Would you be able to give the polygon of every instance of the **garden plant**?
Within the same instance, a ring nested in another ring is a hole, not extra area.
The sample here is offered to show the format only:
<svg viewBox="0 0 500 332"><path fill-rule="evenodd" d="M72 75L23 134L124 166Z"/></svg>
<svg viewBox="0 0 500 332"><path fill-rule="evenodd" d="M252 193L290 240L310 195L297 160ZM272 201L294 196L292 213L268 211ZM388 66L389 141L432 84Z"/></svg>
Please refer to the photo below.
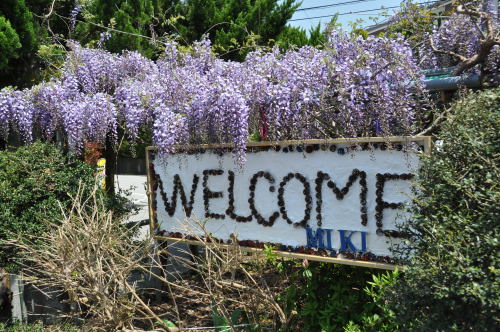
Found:
<svg viewBox="0 0 500 332"><path fill-rule="evenodd" d="M348 33L333 24L307 41L285 24L297 7L296 1L245 1L245 15L237 15L240 1L210 2L211 6L197 6L200 1L112 1L117 11L105 1L46 1L45 7L27 0L8 1L0 5L0 69L8 78L14 64L33 66L32 52L52 27L56 30L49 44L40 46L37 53L50 63L33 85L12 78L0 92L0 199L1 266L7 265L20 248L33 261L27 269L62 288L80 307L93 328L108 329L162 326L174 329L171 320L184 324L175 295L193 294L210 303L212 321L230 326L245 324L248 331L272 326L275 330L330 331L493 331L499 328L498 204L499 106L500 40L498 33L498 8L493 8L494 1L457 1L444 20L409 1L391 20L387 32L373 37L360 29ZM236 245L230 250L221 249L216 242L205 243L206 251L182 263L197 274L190 289L184 278L154 272L152 266L161 270L156 256L143 255L133 262L122 254L137 245L130 237L113 237L123 228L108 210L115 200L113 183L116 152L125 138L130 151L141 137L149 137L161 155L172 154L180 144L231 143L235 165L244 167L247 141L267 141L419 135L430 133L443 142L423 159L410 209L414 217L401 227L402 244L393 248L404 270L381 274L356 268L277 259L271 247L264 249L265 261L249 262ZM437 105L426 87L425 72L444 70L455 78L478 78L480 91L455 93L455 102ZM168 318L161 317L128 280L135 270L152 275L168 287ZM81 161L86 143L103 146L107 161L108 198L93 189L95 169ZM239 23L255 28L257 11L267 8L266 20L277 20L262 33L266 45L258 46L256 31L240 30ZM92 260L68 262L62 252L75 245ZM91 192L101 203L94 214L82 208L85 195ZM12 151L8 145L15 137L28 146ZM275 288L267 276L269 270L283 282ZM36 25L29 8L42 8L46 14L37 15ZM293 47L294 38L319 46ZM100 233L95 221L103 217L106 232ZM87 236L92 247L66 230ZM90 283L80 270L94 272ZM221 23L227 16L234 21L227 27ZM32 243L13 241L26 235ZM175 12L166 17L167 2ZM103 235L106 246L94 243ZM94 298L95 286L104 296ZM150 266L138 264L148 257ZM274 48L269 41L280 36ZM115 264L118 275L109 273ZM77 192L80 200L70 200Z"/></svg>

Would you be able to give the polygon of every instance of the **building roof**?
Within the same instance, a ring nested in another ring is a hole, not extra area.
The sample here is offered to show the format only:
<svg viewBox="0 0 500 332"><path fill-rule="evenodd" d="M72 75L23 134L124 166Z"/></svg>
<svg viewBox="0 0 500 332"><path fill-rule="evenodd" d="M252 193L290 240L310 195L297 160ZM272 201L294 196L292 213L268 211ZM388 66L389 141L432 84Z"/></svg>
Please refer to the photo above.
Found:
<svg viewBox="0 0 500 332"><path fill-rule="evenodd" d="M441 0L441 1L431 4L433 5L425 6L430 9L431 12L437 15L438 15L446 11L450 10L454 1L455 0ZM388 19L383 21L377 24L375 24L366 28L366 29L370 35L376 35L382 32L385 32L390 23L390 18Z"/></svg>

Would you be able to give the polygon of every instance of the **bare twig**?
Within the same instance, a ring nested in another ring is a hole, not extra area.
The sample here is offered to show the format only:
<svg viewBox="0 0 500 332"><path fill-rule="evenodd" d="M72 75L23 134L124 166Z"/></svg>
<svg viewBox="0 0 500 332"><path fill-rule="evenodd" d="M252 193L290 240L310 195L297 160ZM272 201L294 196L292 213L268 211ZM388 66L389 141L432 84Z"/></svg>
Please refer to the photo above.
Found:
<svg viewBox="0 0 500 332"><path fill-rule="evenodd" d="M100 190L97 186L89 193L80 187L69 211L63 210L63 218L58 222L49 222L47 232L41 236L36 236L31 239L9 242L20 250L22 259L21 263L26 282L42 290L46 289L66 294L70 303L75 303L87 318L87 327L106 330L133 329L136 320L148 320L152 318L162 325L162 321L138 295L136 285L129 282L132 273L147 264L151 245L146 241L140 242L134 241L121 224L121 220L114 218L113 213L105 208Z"/></svg>
<svg viewBox="0 0 500 332"><path fill-rule="evenodd" d="M448 114L448 110L444 109L442 113L437 116L432 123L432 124L417 134L415 135L418 136L425 136L445 120Z"/></svg>
<svg viewBox="0 0 500 332"><path fill-rule="evenodd" d="M446 50L437 49L434 43L432 36L431 35L429 39L430 41L430 45L433 52L441 54L448 55L452 56L456 58L460 61L466 61L467 59L466 57L461 55L457 53L452 51Z"/></svg>

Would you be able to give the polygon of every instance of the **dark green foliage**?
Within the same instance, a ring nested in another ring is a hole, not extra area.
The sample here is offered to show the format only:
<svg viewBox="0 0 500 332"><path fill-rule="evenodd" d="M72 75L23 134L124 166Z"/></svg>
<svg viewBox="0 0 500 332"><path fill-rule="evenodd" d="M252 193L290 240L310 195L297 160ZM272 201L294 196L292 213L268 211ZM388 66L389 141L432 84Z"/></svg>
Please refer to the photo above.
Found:
<svg viewBox="0 0 500 332"><path fill-rule="evenodd" d="M47 56L47 49L61 49L66 40L73 37L67 19L77 0L60 0L56 1L48 0L1 0L0 5L0 88L11 85L22 88L31 86L46 78L44 70L47 64L37 55ZM7 29L4 19L9 22L11 29ZM55 39L59 43L53 44ZM7 39L3 38L7 34ZM41 53L40 48L44 48Z"/></svg>
<svg viewBox="0 0 500 332"><path fill-rule="evenodd" d="M0 240L10 239L16 236L41 234L44 229L44 220L58 220L61 215L61 209L58 202L68 206L70 201L70 196L77 191L80 182L90 189L94 186L94 176L95 170L90 166L77 159L66 156L57 148L49 144L35 143L33 145L21 147L15 151L0 151ZM4 266L8 263L8 259L13 257L13 252L3 248L0 254L0 266Z"/></svg>
<svg viewBox="0 0 500 332"><path fill-rule="evenodd" d="M311 27L309 31L309 36L308 45L314 46L317 47L321 47L326 41L325 32L321 30L321 25L319 22L318 25L314 27ZM333 26L336 24L337 16L334 16L331 20L329 24L329 26Z"/></svg>
<svg viewBox="0 0 500 332"><path fill-rule="evenodd" d="M297 315L292 326L297 325L297 330L304 331L340 331L349 326L349 322L353 326L357 323L362 324L366 318L382 312L373 301L368 293L364 289L372 279L372 274L379 272L368 269L327 263L311 262L305 270L301 269L291 274L290 287L286 290L286 294L280 299L288 312L296 311Z"/></svg>
<svg viewBox="0 0 500 332"><path fill-rule="evenodd" d="M86 18L85 23L81 23L77 24L75 37L83 43L94 42L100 39L100 33L106 32L106 27L116 29L124 33L113 32L110 40L106 42L105 48L112 52L119 53L123 50L136 50L148 57L154 56L155 49L150 40L140 36L152 37L152 31L157 23L161 15L164 1L146 0L95 0L90 5L85 7L85 14ZM103 26L99 27L94 24Z"/></svg>
<svg viewBox="0 0 500 332"><path fill-rule="evenodd" d="M28 54L34 51L37 45L37 40L35 27L33 21L33 16L24 0L2 0L0 3L0 14L8 19L18 35L22 48L20 54Z"/></svg>
<svg viewBox="0 0 500 332"><path fill-rule="evenodd" d="M19 37L16 32L12 27L8 19L0 15L0 72L3 72L8 66L9 60L18 57L18 50L21 46L19 39Z"/></svg>
<svg viewBox="0 0 500 332"><path fill-rule="evenodd" d="M288 49L294 46L297 47L302 47L308 45L319 47L323 45L325 41L325 37L321 30L321 25L319 24L315 27L311 28L308 35L305 29L290 26L286 26L278 37L276 43L280 47L284 49Z"/></svg>
<svg viewBox="0 0 500 332"><path fill-rule="evenodd" d="M414 206L416 217L402 229L410 236L404 248L398 248L399 255L404 259L411 257L403 278L393 287L389 299L402 325L407 329L412 326L414 330L445 331L493 331L499 329L500 305L500 225L499 221L500 193L499 187L500 129L500 89L468 94L453 104L448 121L444 124L438 136L444 143L441 149L436 149L431 156L423 159L423 164L418 181L418 191Z"/></svg>
<svg viewBox="0 0 500 332"><path fill-rule="evenodd" d="M24 0L2 0L0 3L0 86L18 84L23 81L18 77L28 71L31 64L38 44L37 31L34 23L32 14Z"/></svg>
<svg viewBox="0 0 500 332"><path fill-rule="evenodd" d="M372 276L373 281L368 282L368 286L364 287L364 292L370 297L374 305L375 306L365 306L368 310L363 311L358 322L350 321L344 328L344 332L362 332L366 331L389 332L399 331L399 327L396 322L395 312L391 310L385 298L388 288L396 282L400 274L398 270L390 271L379 275L375 274Z"/></svg>
<svg viewBox="0 0 500 332"><path fill-rule="evenodd" d="M136 50L148 57L155 57L157 51L150 38L161 38L168 34L187 46L208 36L217 52L226 59L241 60L256 44L266 46L271 45L283 34L284 41L279 45L319 45L324 41L319 26L311 31L311 37L307 37L304 31L286 26L286 24L300 4L293 0L280 1L276 0L186 0L96 0L86 7L81 17L86 22L77 24L76 32L73 37L85 43L95 43L99 38L100 33L105 32L107 27L124 32L111 31L112 36L105 46L109 51L120 52L124 49Z"/></svg>
<svg viewBox="0 0 500 332"><path fill-rule="evenodd" d="M285 28L286 24L300 4L293 0L280 1L276 0L225 0L188 0L177 5L177 13L184 17L175 25L183 41L187 43L202 39L204 34L208 35L213 44L218 48L219 53L228 59L242 60L249 50L247 43L254 35L259 45L267 45L270 40L276 40Z"/></svg>
<svg viewBox="0 0 500 332"><path fill-rule="evenodd" d="M278 38L277 43L281 48L288 49L294 46L301 47L307 45L309 41L306 30L301 28L286 26Z"/></svg>

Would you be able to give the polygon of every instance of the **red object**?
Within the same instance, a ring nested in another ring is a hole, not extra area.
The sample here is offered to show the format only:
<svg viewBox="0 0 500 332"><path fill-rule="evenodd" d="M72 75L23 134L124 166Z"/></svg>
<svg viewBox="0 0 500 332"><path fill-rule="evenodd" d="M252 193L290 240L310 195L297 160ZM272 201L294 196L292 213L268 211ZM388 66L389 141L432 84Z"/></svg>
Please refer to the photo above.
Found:
<svg viewBox="0 0 500 332"><path fill-rule="evenodd" d="M84 145L84 162L94 166L97 165L97 161L102 157L102 152L104 148L101 144L97 143L87 142Z"/></svg>
<svg viewBox="0 0 500 332"><path fill-rule="evenodd" d="M261 106L260 109L261 124L260 129L260 137L262 141L267 141L268 139L268 124L266 115L263 110Z"/></svg>

